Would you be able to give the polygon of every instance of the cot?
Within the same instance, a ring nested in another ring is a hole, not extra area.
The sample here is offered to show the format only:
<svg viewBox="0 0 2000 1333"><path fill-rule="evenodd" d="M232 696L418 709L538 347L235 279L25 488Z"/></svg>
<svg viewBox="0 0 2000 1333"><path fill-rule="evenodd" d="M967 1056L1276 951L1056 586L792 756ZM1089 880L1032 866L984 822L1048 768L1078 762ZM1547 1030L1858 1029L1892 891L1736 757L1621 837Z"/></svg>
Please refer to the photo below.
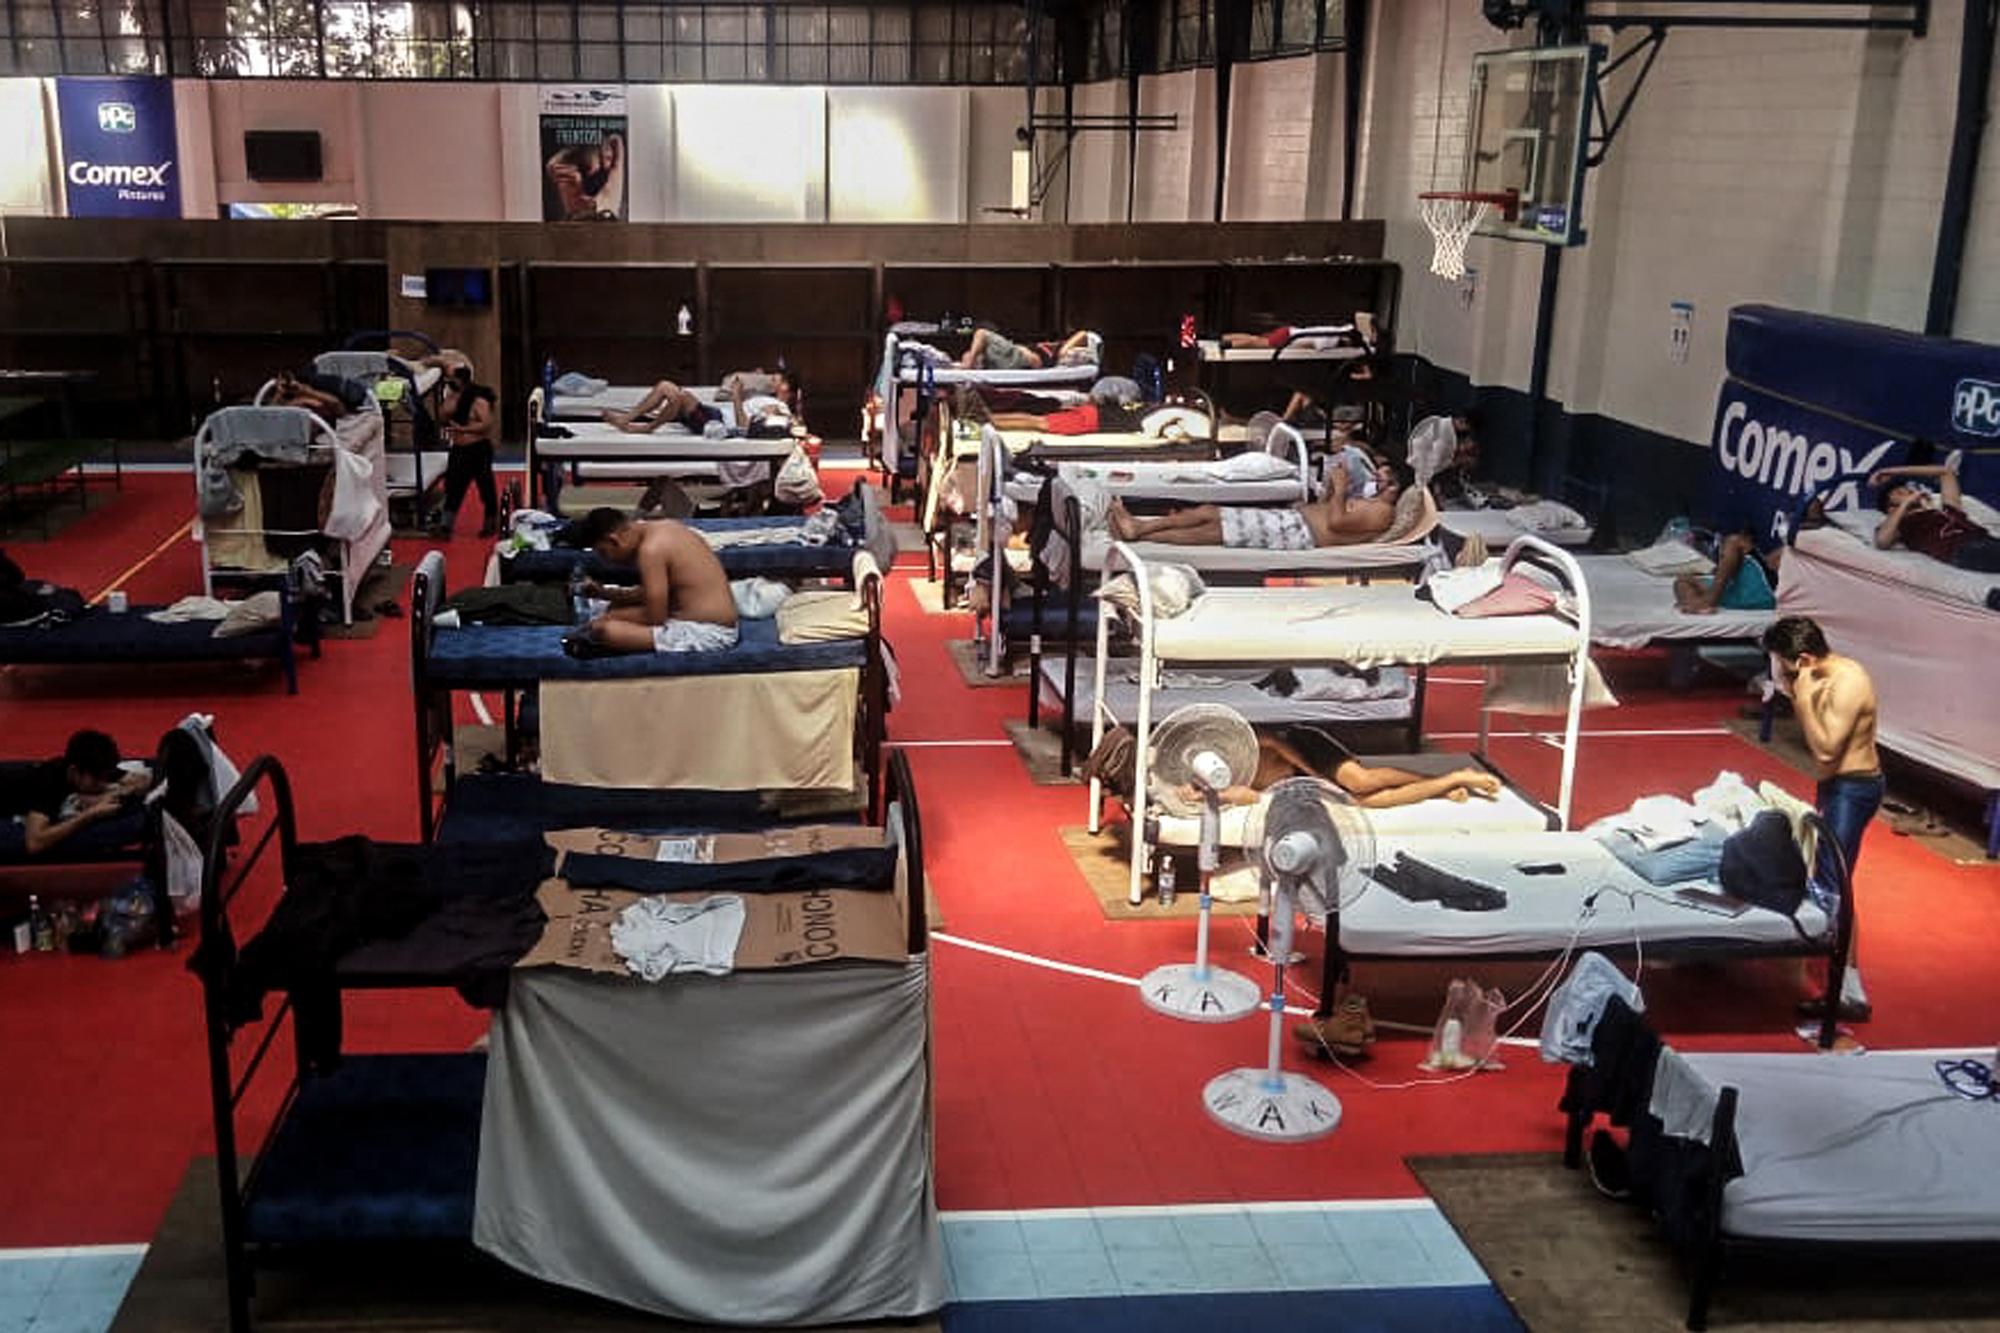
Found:
<svg viewBox="0 0 2000 1333"><path fill-rule="evenodd" d="M0 666L96 665L149 666L273 659L281 666L288 694L296 694L295 611L289 581L279 580L280 616L277 626L234 637L216 638L214 621L160 623L147 618L164 606L135 604L120 614L95 605L67 622L42 626L0 628ZM313 655L320 653L315 639Z"/></svg>
<svg viewBox="0 0 2000 1333"><path fill-rule="evenodd" d="M936 365L903 348L897 333L885 334L884 356L876 380L876 392L883 406L882 463L891 476L903 475L906 457L912 465L908 475L915 476L916 452L905 453L899 436L900 396L906 390L914 393L915 407L910 419L921 423L937 403L939 387L984 386L1030 388L1087 387L1100 377L1100 368L1095 362L1066 364L1032 370L969 370L953 365Z"/></svg>
<svg viewBox="0 0 2000 1333"><path fill-rule="evenodd" d="M649 433L628 433L601 421L575 421L553 427L564 432L562 437L545 436L541 388L530 393L528 413L530 431L526 452L530 504L552 509L560 493L564 468L595 478L647 480L662 477L720 478L726 484L743 484L731 480L738 471L764 479L797 448L790 436L710 438L674 423Z"/></svg>

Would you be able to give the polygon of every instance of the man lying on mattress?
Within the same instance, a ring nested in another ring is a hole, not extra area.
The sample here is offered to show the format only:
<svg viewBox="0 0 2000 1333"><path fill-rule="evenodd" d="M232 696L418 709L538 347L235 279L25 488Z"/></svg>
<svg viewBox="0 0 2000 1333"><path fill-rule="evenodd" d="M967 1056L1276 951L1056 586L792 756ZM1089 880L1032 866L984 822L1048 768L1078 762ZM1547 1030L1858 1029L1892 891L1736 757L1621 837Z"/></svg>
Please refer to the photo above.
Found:
<svg viewBox="0 0 2000 1333"><path fill-rule="evenodd" d="M1046 342L1024 345L1012 340L995 330L982 328L975 332L969 345L959 362L960 368L1005 371L1032 370L1052 367L1091 364L1095 362L1102 338L1087 330L1078 330L1060 342Z"/></svg>
<svg viewBox="0 0 2000 1333"><path fill-rule="evenodd" d="M641 582L638 588L603 588L591 583L584 591L607 604L604 610L564 640L565 649L578 657L624 652L693 652L726 650L738 641L738 616L726 573L708 542L698 532L672 519L637 521L617 509L605 507L592 510L577 526L577 541L609 563L635 565Z"/></svg>
<svg viewBox="0 0 2000 1333"><path fill-rule="evenodd" d="M1199 546L1218 546L1282 551L1367 544L1380 540L1395 522L1398 497L1414 486L1414 476L1404 463L1379 464L1373 495L1363 498L1348 467L1334 467L1330 475L1327 499L1287 509L1202 505L1157 517L1134 517L1114 498L1108 515L1112 530L1120 540Z"/></svg>
<svg viewBox="0 0 2000 1333"><path fill-rule="evenodd" d="M1944 465L1895 467L1878 471L1868 479L1876 491L1876 505L1885 515L1875 533L1875 546L1886 550L1900 541L1907 547L1949 565L1976 572L2000 573L2000 538L1966 515L1955 457ZM1936 480L1938 492L1916 483L1921 480ZM1988 604L2000 603L2000 589L1996 589Z"/></svg>

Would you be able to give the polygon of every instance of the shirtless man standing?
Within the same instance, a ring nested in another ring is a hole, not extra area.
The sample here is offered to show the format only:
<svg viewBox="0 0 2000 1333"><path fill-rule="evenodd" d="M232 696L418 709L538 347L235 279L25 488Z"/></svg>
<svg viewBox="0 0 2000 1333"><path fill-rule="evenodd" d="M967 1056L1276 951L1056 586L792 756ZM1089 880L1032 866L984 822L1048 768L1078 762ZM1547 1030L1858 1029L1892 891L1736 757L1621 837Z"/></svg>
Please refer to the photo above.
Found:
<svg viewBox="0 0 2000 1333"><path fill-rule="evenodd" d="M1822 628L1810 618L1790 615L1775 622L1763 635L1762 645L1771 656L1774 684L1791 698L1819 774L1815 805L1845 860L1851 884L1866 827L1882 804L1885 788L1876 743L1877 697L1868 672L1855 660L1831 652ZM1851 949L1839 1003L1840 1018L1856 1022L1867 1021L1871 1014L1855 952ZM1814 899L1827 910L1840 877L1832 848L1821 845L1811 884ZM1809 1016L1821 1013L1826 1000L1823 996L1800 1006Z"/></svg>
<svg viewBox="0 0 2000 1333"><path fill-rule="evenodd" d="M588 623L581 636L591 649L612 652L649 652L719 651L734 646L738 637L738 617L725 571L707 541L694 530L674 520L637 521L609 507L592 510L579 525L579 541L609 563L635 565L641 581L638 588L602 588L591 584L586 591L608 603L608 609Z"/></svg>
<svg viewBox="0 0 2000 1333"><path fill-rule="evenodd" d="M1332 469L1327 499L1287 509L1201 505L1158 517L1135 518L1115 499L1108 515L1113 532L1121 540L1276 550L1304 550L1320 547L1355 545L1377 541L1393 525L1398 497L1415 482L1407 466L1390 462L1379 475L1376 495L1365 499L1350 495L1351 477L1345 468Z"/></svg>

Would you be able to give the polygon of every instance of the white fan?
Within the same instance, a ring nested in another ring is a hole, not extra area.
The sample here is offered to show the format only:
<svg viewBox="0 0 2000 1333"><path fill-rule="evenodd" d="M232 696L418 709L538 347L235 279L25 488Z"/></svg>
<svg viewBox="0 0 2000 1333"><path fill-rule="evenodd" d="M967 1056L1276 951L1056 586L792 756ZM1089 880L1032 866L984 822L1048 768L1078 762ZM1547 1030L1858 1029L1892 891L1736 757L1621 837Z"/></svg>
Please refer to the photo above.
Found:
<svg viewBox="0 0 2000 1333"><path fill-rule="evenodd" d="M1253 415L1246 423L1245 434L1247 449L1253 452L1283 452L1282 444L1277 450L1270 449L1270 442L1283 419L1276 413L1265 409Z"/></svg>
<svg viewBox="0 0 2000 1333"><path fill-rule="evenodd" d="M1247 821L1245 842L1260 873L1263 891L1272 893L1270 954L1274 973L1265 1066L1238 1068L1213 1078L1203 1090L1208 1112L1225 1127L1247 1136L1274 1142L1300 1142L1328 1134L1340 1123L1341 1103L1314 1079L1282 1069L1285 972L1297 911L1319 915L1346 909L1365 890L1374 860L1374 832L1364 812L1338 787L1314 778L1292 778L1272 787ZM1329 913L1329 931L1338 927Z"/></svg>
<svg viewBox="0 0 2000 1333"><path fill-rule="evenodd" d="M1222 705L1198 704L1179 708L1153 730L1147 765L1149 794L1168 814L1200 816L1198 863L1200 879L1197 948L1195 962L1166 965L1152 970L1139 983L1143 1002L1158 1012L1190 1021L1227 1022L1246 1016L1259 1005L1258 987L1248 977L1210 965L1211 882L1220 862L1221 795L1229 786L1249 783L1255 776L1259 751L1255 732L1239 713Z"/></svg>

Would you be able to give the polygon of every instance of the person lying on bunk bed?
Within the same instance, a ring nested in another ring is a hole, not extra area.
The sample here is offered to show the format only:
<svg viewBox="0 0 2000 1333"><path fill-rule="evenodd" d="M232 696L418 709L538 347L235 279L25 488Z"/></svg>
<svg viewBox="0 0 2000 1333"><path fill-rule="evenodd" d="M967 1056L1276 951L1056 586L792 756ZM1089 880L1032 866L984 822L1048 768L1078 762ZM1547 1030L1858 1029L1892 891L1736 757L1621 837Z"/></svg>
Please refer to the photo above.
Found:
<svg viewBox="0 0 2000 1333"><path fill-rule="evenodd" d="M720 392L734 405L734 420L746 426L751 418L745 404L759 398L775 399L789 412L796 412L798 386L795 374L783 368L768 371L760 367L756 369L732 372L721 379Z"/></svg>
<svg viewBox="0 0 2000 1333"><path fill-rule="evenodd" d="M565 650L574 656L595 656L613 653L722 651L738 641L737 612L726 573L708 542L696 531L673 519L638 521L616 509L602 506L589 512L575 528L578 545L590 548L607 563L635 565L641 582L637 588L586 587L587 594L605 604L604 610L564 639Z"/></svg>
<svg viewBox="0 0 2000 1333"><path fill-rule="evenodd" d="M1280 348L1302 330L1300 325L1278 324L1274 321L1258 321L1277 324L1266 333L1225 332L1219 335L1218 341L1227 349ZM1377 344L1374 316L1369 312L1355 312L1352 324L1354 339L1363 349L1373 352ZM1318 341L1331 341L1339 335L1327 333L1318 335L1306 334Z"/></svg>
<svg viewBox="0 0 2000 1333"><path fill-rule="evenodd" d="M1877 528L1874 539L1877 548L1890 549L1900 540L1908 548L1956 568L1985 573L2000 573L2000 538L1966 515L1955 455L1944 465L1894 467L1877 471L1868 480L1876 492L1876 504L1885 516ZM2000 588L1988 594L1988 605L2000 610ZM1939 488L1937 493L1915 482L1935 479Z"/></svg>
<svg viewBox="0 0 2000 1333"><path fill-rule="evenodd" d="M1723 538L1713 553L1716 568L1711 576L1678 575L1673 584L1677 608L1687 614L1714 614L1718 609L1741 610L1771 610L1776 608L1775 575L1784 548L1778 546L1767 554L1759 553L1748 533L1736 533Z"/></svg>
<svg viewBox="0 0 2000 1333"><path fill-rule="evenodd" d="M994 330L983 328L976 330L968 347L959 362L960 368L1003 371L1032 370L1058 366L1089 364L1095 360L1101 340L1097 334L1086 330L1077 330L1059 343L1044 342L1027 345L1019 344Z"/></svg>
<svg viewBox="0 0 2000 1333"><path fill-rule="evenodd" d="M368 388L356 381L310 372L299 374L282 370L276 377L275 386L269 400L271 404L304 407L328 422L336 421L363 407L368 400Z"/></svg>
<svg viewBox="0 0 2000 1333"><path fill-rule="evenodd" d="M1114 498L1108 516L1113 532L1120 540L1281 551L1365 544L1379 540L1395 522L1398 498L1414 484L1414 476L1405 464L1391 463L1384 465L1375 495L1364 499L1354 492L1350 471L1339 466L1330 471L1328 498L1289 509L1202 505L1157 517L1134 517Z"/></svg>
<svg viewBox="0 0 2000 1333"><path fill-rule="evenodd" d="M1152 408L1144 402L1138 384L1128 379L1108 377L1096 382L1087 401L1044 411L1022 410L987 412L984 417L997 429L1070 436L1098 433L1134 433L1140 431Z"/></svg>
<svg viewBox="0 0 2000 1333"><path fill-rule="evenodd" d="M147 770L124 771L116 743L107 733L82 729L71 736L62 755L35 766L0 787L0 817L20 819L24 825L25 845L29 855L41 855L90 825L125 811L151 781Z"/></svg>
<svg viewBox="0 0 2000 1333"><path fill-rule="evenodd" d="M651 433L670 423L679 423L700 434L710 422L721 422L724 416L718 407L704 402L693 392L667 379L655 384L630 411L605 409L602 419L623 432L639 434Z"/></svg>

